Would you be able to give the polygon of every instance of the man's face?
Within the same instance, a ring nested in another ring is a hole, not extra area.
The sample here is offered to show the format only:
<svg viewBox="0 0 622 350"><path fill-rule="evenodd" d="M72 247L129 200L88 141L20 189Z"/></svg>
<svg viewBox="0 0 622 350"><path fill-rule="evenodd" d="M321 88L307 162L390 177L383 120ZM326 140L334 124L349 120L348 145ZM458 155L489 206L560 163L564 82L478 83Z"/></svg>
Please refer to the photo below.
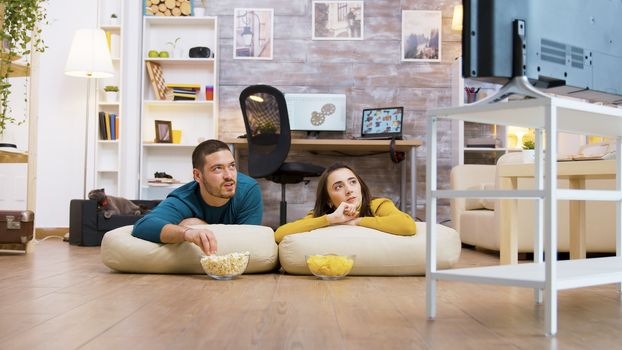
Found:
<svg viewBox="0 0 622 350"><path fill-rule="evenodd" d="M235 161L230 151L226 150L222 150L211 154L205 157L205 163L202 170L194 169L193 171L195 179L200 185L202 194L206 202L211 205L222 205L235 195L236 187L237 171ZM221 199L225 199L224 203Z"/></svg>

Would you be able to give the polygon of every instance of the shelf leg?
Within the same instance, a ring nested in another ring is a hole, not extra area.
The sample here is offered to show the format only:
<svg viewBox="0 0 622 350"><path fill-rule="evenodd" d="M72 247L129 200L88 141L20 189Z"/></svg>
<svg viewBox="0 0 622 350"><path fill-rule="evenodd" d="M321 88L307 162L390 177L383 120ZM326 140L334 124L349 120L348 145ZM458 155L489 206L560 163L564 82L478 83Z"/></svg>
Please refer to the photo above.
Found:
<svg viewBox="0 0 622 350"><path fill-rule="evenodd" d="M557 106L552 102L550 106L546 111L545 116L546 144L547 154L545 157L545 174L547 175L545 179L545 197L544 201L545 207L545 216L544 220L546 237L545 242L546 259L545 264L545 312L546 334L553 337L557 332L557 273L556 268L557 256L557 169L556 152L550 150L556 150L557 140Z"/></svg>
<svg viewBox="0 0 622 350"><path fill-rule="evenodd" d="M618 257L622 256L622 202L617 200L616 205L616 256ZM617 137L616 140L616 183L616 191L622 191L622 148L622 137ZM618 283L617 285L618 295L621 301L622 299L622 284Z"/></svg>
<svg viewBox="0 0 622 350"><path fill-rule="evenodd" d="M434 319L436 315L436 281L431 274L436 273L436 227L437 201L436 197L432 195L432 192L437 190L437 117L431 117L428 119L427 132L427 156L428 164L426 168L426 218L427 222L426 229L426 307L428 319Z"/></svg>
<svg viewBox="0 0 622 350"><path fill-rule="evenodd" d="M544 216L544 201L542 197L536 200L535 216L534 249L534 263L542 263L544 260L543 250ZM544 174L542 170L544 166L543 139L543 132L542 128L535 129L535 147L536 151L535 156L535 188L538 190L544 190ZM543 289L534 289L534 300L536 304L542 304L543 300Z"/></svg>

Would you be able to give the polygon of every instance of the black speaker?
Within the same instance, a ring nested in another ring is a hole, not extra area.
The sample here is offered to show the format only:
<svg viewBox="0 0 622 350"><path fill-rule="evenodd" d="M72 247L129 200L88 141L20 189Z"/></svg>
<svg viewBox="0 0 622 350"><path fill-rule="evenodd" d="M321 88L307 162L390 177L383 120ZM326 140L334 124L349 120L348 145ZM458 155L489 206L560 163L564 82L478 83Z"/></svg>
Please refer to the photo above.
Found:
<svg viewBox="0 0 622 350"><path fill-rule="evenodd" d="M194 47L189 50L189 57L192 58L207 58L211 57L212 52L211 51L208 47Z"/></svg>

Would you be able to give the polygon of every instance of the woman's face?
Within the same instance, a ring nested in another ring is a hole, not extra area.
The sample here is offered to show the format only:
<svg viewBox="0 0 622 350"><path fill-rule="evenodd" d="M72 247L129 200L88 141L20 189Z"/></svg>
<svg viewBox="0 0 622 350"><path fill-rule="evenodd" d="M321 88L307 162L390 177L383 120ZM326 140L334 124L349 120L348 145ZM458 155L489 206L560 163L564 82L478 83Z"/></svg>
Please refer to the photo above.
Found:
<svg viewBox="0 0 622 350"><path fill-rule="evenodd" d="M353 205L357 208L359 208L362 200L361 186L356 176L350 169L345 168L341 168L332 172L327 178L327 191L334 208L337 208L343 201Z"/></svg>

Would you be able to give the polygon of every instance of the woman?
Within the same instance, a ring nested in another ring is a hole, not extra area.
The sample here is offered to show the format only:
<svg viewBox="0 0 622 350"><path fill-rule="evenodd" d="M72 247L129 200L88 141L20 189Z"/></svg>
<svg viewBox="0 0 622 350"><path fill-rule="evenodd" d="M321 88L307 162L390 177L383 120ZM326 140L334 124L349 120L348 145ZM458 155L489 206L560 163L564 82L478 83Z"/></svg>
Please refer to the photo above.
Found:
<svg viewBox="0 0 622 350"><path fill-rule="evenodd" d="M319 179L314 209L303 218L291 223L286 224L278 228L275 233L276 242L280 242L286 235L304 232L323 227L341 224L356 225L370 228L397 235L413 235L417 232L414 220L407 214L397 209L391 200L384 198L372 198L368 187L358 175L347 165L336 163L327 168Z"/></svg>

